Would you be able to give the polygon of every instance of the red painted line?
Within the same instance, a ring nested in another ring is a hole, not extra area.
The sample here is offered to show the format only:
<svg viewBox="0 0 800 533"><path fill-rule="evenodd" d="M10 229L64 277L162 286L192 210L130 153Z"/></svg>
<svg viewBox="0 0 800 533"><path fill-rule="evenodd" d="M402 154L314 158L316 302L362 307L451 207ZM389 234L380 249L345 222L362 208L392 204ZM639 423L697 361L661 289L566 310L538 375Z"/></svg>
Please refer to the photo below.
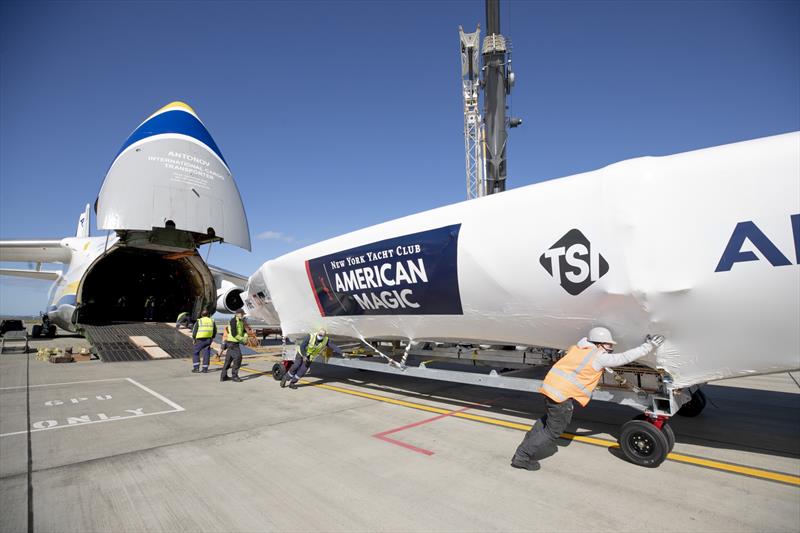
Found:
<svg viewBox="0 0 800 533"><path fill-rule="evenodd" d="M451 416L457 413L464 412L472 407L466 407L461 409L455 410L448 413L392 429L372 435L374 437L400 446L429 456L435 454L432 451L417 447L401 441L387 437L385 436L387 435L436 421L437 420Z"/></svg>
<svg viewBox="0 0 800 533"><path fill-rule="evenodd" d="M312 292L314 295L319 312L322 317L326 316L318 296L310 271L310 266L309 261L305 261L305 266L308 278Z"/></svg>
<svg viewBox="0 0 800 533"><path fill-rule="evenodd" d="M422 425L453 415L453 414L465 411L472 407L466 407L461 409L453 411L427 419L396 428L389 430L374 435L372 436L378 437L398 432L403 430L408 429Z"/></svg>
<svg viewBox="0 0 800 533"><path fill-rule="evenodd" d="M403 447L412 451L418 452L429 456L435 454L432 451L414 446L410 444L397 440L378 434L374 435L374 437L387 442Z"/></svg>

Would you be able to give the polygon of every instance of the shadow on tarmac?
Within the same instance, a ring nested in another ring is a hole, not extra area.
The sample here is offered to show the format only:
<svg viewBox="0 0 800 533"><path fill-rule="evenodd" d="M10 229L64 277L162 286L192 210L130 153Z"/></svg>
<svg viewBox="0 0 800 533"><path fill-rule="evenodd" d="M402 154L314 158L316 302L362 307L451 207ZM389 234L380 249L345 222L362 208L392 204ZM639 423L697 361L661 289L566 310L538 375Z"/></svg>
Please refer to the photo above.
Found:
<svg viewBox="0 0 800 533"><path fill-rule="evenodd" d="M750 451L788 458L800 458L800 428L796 414L800 409L800 394L716 385L705 385L702 389L710 401L704 411L695 418L676 416L670 420L677 442L711 448ZM354 385L361 389L371 390L378 394L398 393L410 400L434 401L451 405L456 409L470 406L473 412L489 415L507 415L526 418L531 425L544 413L544 401L541 395L517 391L459 384L318 365L314 367L310 377L334 385ZM572 422L566 432L583 436L610 435L617 440L622 425L640 413L633 408L601 401L594 401L584 408L576 404ZM559 439L559 446L564 447L571 445L571 440Z"/></svg>

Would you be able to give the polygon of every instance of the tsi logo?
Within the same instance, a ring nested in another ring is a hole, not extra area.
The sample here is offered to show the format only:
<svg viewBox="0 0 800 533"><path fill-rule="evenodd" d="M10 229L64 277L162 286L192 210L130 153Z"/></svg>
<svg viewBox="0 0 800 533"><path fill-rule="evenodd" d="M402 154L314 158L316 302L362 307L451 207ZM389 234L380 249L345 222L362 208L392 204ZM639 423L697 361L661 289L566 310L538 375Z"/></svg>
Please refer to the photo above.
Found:
<svg viewBox="0 0 800 533"><path fill-rule="evenodd" d="M571 229L548 250L540 256L540 262L547 272L570 294L574 296L581 293L608 272L609 266L606 260L597 251L592 250L590 242L578 229Z"/></svg>

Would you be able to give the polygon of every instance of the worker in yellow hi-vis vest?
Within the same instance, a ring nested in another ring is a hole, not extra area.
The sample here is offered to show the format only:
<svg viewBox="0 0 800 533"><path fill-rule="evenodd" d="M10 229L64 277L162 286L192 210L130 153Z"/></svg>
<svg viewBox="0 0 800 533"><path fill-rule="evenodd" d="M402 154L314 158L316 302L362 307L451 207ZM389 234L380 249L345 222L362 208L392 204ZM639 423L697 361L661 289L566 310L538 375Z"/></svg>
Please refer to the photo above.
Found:
<svg viewBox="0 0 800 533"><path fill-rule="evenodd" d="M220 381L225 381L230 380L234 382L240 382L243 380L237 375L242 361L241 344L246 344L248 337L244 320L244 311L240 309L236 311L234 317L226 327L225 334L227 341L225 345L226 353L226 358L221 372ZM227 374L229 367L231 371L230 379Z"/></svg>
<svg viewBox="0 0 800 533"><path fill-rule="evenodd" d="M178 316L176 320L176 329L184 328L188 329L193 326L191 314L187 312L181 312Z"/></svg>
<svg viewBox="0 0 800 533"><path fill-rule="evenodd" d="M195 324L192 331L192 336L195 341L193 357L193 366L192 373L202 372L199 368L200 364L199 357L200 353L203 352L203 360L202 373L207 373L209 365L211 346L213 340L217 333L216 325L212 319L208 317L208 310L202 309L201 316Z"/></svg>
<svg viewBox="0 0 800 533"><path fill-rule="evenodd" d="M288 382L289 388L296 389L298 380L304 376L314 358L323 352L326 348L330 348L335 354L341 355L341 349L330 341L324 328L313 334L308 335L298 346L294 362L287 372L283 376L280 383L281 388L286 387Z"/></svg>
<svg viewBox="0 0 800 533"><path fill-rule="evenodd" d="M620 366L645 356L660 346L665 341L663 335L647 336L645 342L637 347L619 354L613 354L615 342L609 330L603 327L595 327L590 330L588 337L584 337L567 351L566 355L556 362L546 376L539 392L545 396L546 414L534 424L518 447L511 461L511 467L534 471L540 468L538 460L557 453L556 441L569 424L573 413L573 399L584 407L589 403L592 392L599 382L604 369Z"/></svg>

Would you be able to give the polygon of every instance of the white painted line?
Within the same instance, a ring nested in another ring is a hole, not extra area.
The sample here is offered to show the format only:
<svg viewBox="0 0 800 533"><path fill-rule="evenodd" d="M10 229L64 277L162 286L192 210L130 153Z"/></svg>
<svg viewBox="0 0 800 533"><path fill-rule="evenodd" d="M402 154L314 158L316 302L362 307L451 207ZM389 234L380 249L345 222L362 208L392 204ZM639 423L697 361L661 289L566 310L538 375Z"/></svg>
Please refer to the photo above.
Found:
<svg viewBox="0 0 800 533"><path fill-rule="evenodd" d="M93 424L107 422L111 422L134 418L139 418L147 416L166 414L178 412L185 410L182 408L179 410L171 410L140 414L142 415L135 415L109 419L107 420L97 420L68 425L60 425L38 429L31 429L30 433L72 427L78 427ZM27 434L27 430L15 432L0 434L0 437L3 437L21 434Z"/></svg>
<svg viewBox="0 0 800 533"><path fill-rule="evenodd" d="M43 387L78 384L87 383L103 382L112 381L119 381L129 379L127 378L108 378L110 379L89 380L85 381L67 382L47 384L34 385L30 385L29 388ZM19 386L15 387L8 387L0 388L0 390L4 390L25 389L29 387L26 386Z"/></svg>
<svg viewBox="0 0 800 533"><path fill-rule="evenodd" d="M134 380L130 378L125 378L126 380L135 385L159 399L175 409L175 411L184 411L185 409L179 405L173 402L162 395L142 385Z"/></svg>
<svg viewBox="0 0 800 533"><path fill-rule="evenodd" d="M67 425L58 425L50 427L29 430L31 433L68 427L74 427L105 422L109 422L141 417L148 416L166 414L185 411L184 408L160 394L130 378L109 378L111 379L92 380L73 382L67 382L51 384L33 385L30 387L43 387L65 385L114 381L127 381L136 386L172 407L172 410L168 410L156 412L139 414L131 416L118 417L101 420L96 420ZM0 434L1 437L23 434L27 434L28 430ZM4 390L25 389L27 387L12 387L0 388L0 390Z"/></svg>

